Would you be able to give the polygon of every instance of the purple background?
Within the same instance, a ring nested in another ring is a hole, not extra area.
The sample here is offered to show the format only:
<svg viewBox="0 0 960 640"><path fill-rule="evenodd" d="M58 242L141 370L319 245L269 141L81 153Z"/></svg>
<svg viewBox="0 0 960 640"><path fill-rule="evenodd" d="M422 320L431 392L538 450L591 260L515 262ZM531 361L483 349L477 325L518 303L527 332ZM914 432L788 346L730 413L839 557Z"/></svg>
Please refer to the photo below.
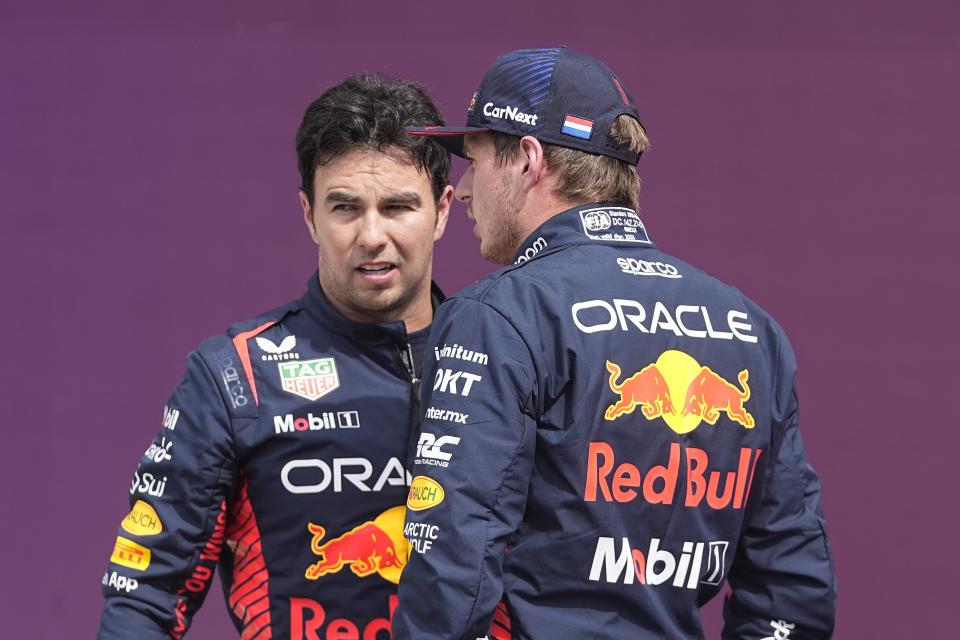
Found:
<svg viewBox="0 0 960 640"><path fill-rule="evenodd" d="M950 607L956 590L958 523L956 482L957 316L958 156L960 11L955 3L800 3L533 2L413 3L234 2L181 8L128 1L91 5L65 1L0 5L0 181L3 330L2 545L5 557L0 616L4 637L91 637L101 608L100 582L137 460L160 423L161 407L183 370L183 357L205 336L299 294L316 260L299 215L292 138L303 109L322 89L353 71L379 70L424 81L452 123L461 123L470 94L495 55L516 48L566 43L608 61L636 97L655 146L641 161L643 218L659 246L735 284L775 315L791 337L801 364L802 425L810 455L820 473L840 588L838 638L933 637L952 632ZM492 268L481 260L460 204L439 247L436 278L451 293ZM231 637L219 590L197 617L192 638ZM706 612L710 637L717 637L718 605Z"/></svg>

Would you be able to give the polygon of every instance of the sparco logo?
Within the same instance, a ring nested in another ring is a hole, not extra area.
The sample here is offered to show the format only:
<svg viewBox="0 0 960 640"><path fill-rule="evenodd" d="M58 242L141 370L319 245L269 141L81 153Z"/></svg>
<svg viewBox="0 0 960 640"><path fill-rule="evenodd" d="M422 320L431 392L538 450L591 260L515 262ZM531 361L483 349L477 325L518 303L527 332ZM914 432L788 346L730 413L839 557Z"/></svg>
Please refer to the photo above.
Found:
<svg viewBox="0 0 960 640"><path fill-rule="evenodd" d="M527 114L519 111L518 108L510 106L502 107L495 106L492 102L487 102L483 108L483 114L486 116L509 120L530 125L535 127L538 116L534 114Z"/></svg>
<svg viewBox="0 0 960 640"><path fill-rule="evenodd" d="M781 619L782 620L770 621L770 624L774 631L773 635L762 639L763 640L788 640L791 632L794 628L795 624L787 622Z"/></svg>
<svg viewBox="0 0 960 640"><path fill-rule="evenodd" d="M599 537L589 578L590 581L629 584L637 583L653 586L671 582L672 586L679 588L696 589L699 583L714 585L720 584L725 574L725 558L728 546L728 541L696 542L683 542L679 558L672 553L660 548L661 540L653 537L646 553L636 549L631 549L628 538L622 538L620 553L616 552L615 538Z"/></svg>
<svg viewBox="0 0 960 640"><path fill-rule="evenodd" d="M405 471L400 461L395 457L390 458L372 486L367 483L374 475L372 462L365 458L334 458L331 463L317 459L293 460L285 464L281 471L281 480L284 487L291 493L300 494L321 493L331 487L335 493L343 492L344 479L361 492L379 492L385 485L394 486L404 486L410 484L410 476Z"/></svg>
<svg viewBox="0 0 960 640"><path fill-rule="evenodd" d="M245 406L248 402L248 398L245 396L243 383L240 381L239 372L235 365L234 359L227 350L219 350L215 354L220 372L220 376L234 408Z"/></svg>
<svg viewBox="0 0 960 640"><path fill-rule="evenodd" d="M631 258L618 258L617 263L620 267L623 273L638 276L655 276L674 279L683 277L675 266L661 262L653 262Z"/></svg>
<svg viewBox="0 0 960 640"><path fill-rule="evenodd" d="M521 264L533 258L541 251L545 249L548 245L547 241L540 237L538 237L532 244L532 245L525 250L523 254L516 259L514 264Z"/></svg>

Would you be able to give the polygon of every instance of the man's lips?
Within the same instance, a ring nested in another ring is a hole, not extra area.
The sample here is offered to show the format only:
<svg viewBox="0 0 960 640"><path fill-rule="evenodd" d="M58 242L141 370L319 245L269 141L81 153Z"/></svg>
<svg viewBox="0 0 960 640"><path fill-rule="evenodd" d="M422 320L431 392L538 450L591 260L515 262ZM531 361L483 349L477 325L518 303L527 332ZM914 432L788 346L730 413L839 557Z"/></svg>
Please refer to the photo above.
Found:
<svg viewBox="0 0 960 640"><path fill-rule="evenodd" d="M392 263L366 263L358 266L356 270L361 276L365 280L372 283L383 283L389 281L393 276L396 271L396 265Z"/></svg>

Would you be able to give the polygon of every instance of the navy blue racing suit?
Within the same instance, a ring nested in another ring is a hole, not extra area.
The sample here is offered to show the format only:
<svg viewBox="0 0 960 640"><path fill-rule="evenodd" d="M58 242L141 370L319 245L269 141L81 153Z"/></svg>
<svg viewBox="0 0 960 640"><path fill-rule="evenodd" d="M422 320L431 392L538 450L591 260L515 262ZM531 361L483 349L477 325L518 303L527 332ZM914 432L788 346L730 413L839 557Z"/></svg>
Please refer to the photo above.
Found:
<svg viewBox="0 0 960 640"><path fill-rule="evenodd" d="M419 397L418 375L427 331L407 335L403 323L375 324L351 322L329 305L314 274L302 299L229 329L227 334L207 340L187 358L187 371L164 409L163 426L141 459L130 486L130 512L122 521L102 586L106 600L98 638L106 639L182 638L206 594L218 562L228 608L242 638L291 638L311 640L334 638L388 639L397 586L408 553L402 533L403 507L410 479L404 465L411 447Z"/></svg>
<svg viewBox="0 0 960 640"><path fill-rule="evenodd" d="M454 639L484 637L502 594L516 638L702 638L699 608L729 583L733 590L725 605L725 638L826 638L832 634L836 590L816 473L808 464L798 426L795 357L782 330L765 312L738 291L654 247L635 211L610 204L593 204L557 214L532 233L517 252L515 265L494 273L443 303L431 331L422 402L423 413L404 530L413 551L404 573L394 624L395 639Z"/></svg>

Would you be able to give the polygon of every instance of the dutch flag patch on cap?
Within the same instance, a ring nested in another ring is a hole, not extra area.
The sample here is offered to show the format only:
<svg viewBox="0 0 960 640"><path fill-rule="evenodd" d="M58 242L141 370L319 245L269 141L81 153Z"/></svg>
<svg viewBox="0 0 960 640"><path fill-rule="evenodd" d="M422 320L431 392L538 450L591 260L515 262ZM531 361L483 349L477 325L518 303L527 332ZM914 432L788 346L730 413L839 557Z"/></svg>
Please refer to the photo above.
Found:
<svg viewBox="0 0 960 640"><path fill-rule="evenodd" d="M566 114L562 129L562 133L583 139L590 139L592 133L593 121L572 115Z"/></svg>

